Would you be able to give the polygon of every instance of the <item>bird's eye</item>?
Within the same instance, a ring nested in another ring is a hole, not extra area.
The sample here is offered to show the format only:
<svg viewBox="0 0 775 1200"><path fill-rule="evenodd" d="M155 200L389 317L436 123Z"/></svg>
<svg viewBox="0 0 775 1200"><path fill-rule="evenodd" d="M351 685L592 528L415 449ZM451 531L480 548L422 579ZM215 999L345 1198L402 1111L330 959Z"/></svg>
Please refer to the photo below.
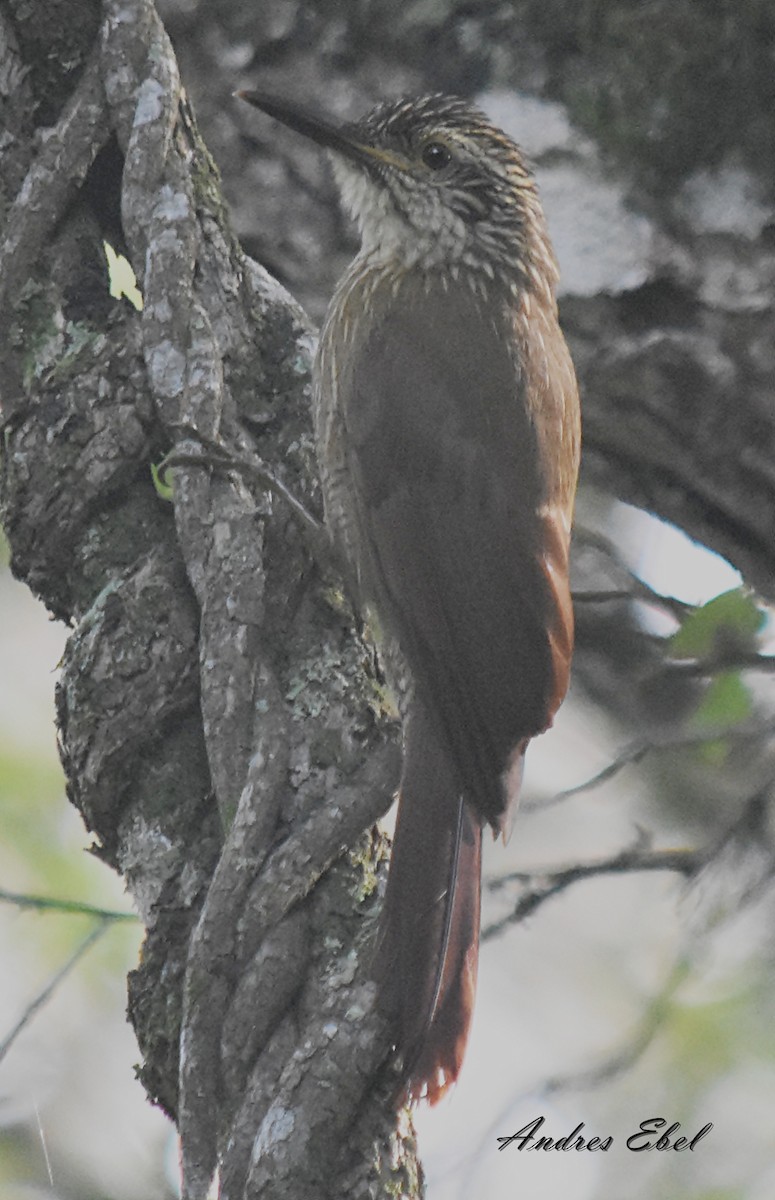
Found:
<svg viewBox="0 0 775 1200"><path fill-rule="evenodd" d="M443 168L448 165L452 157L450 150L445 144L437 141L429 141L422 149L421 157L424 164L430 169L435 171Z"/></svg>

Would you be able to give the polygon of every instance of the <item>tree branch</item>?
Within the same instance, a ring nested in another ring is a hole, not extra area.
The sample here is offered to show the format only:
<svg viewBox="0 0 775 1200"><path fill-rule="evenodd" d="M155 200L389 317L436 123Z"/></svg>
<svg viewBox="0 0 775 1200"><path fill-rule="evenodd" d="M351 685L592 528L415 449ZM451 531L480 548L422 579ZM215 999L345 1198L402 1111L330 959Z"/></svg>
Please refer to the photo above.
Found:
<svg viewBox="0 0 775 1200"><path fill-rule="evenodd" d="M707 858L698 850L675 849L655 850L644 846L640 837L634 846L606 859L591 863L576 863L560 869L527 873L513 872L491 881L486 885L492 891L497 891L515 882L523 885L525 889L512 911L505 917L482 929L482 940L486 941L501 934L509 925L519 923L532 914L542 904L578 882L603 875L658 871L677 872L690 879L704 864Z"/></svg>

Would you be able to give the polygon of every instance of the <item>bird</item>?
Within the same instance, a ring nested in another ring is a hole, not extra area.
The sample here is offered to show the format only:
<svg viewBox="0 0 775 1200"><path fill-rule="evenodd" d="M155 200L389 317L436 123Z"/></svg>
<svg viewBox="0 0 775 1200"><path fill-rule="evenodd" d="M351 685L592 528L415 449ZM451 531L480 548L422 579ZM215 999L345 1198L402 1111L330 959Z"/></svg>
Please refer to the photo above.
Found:
<svg viewBox="0 0 775 1200"><path fill-rule="evenodd" d="M337 285L323 324L315 361L313 414L326 525L360 609L370 617L402 718L403 758L397 819L374 964L378 1006L389 1022L404 1100L437 1102L459 1077L473 1013L479 944L482 833L486 825L506 840L514 814L528 741L548 729L568 689L574 629L569 577L569 549L580 452L579 391L556 305L558 270L534 179L519 146L466 99L438 94L384 101L359 120L342 125L289 101L257 91L242 91L239 97L328 150L342 204L360 229L361 248Z"/></svg>

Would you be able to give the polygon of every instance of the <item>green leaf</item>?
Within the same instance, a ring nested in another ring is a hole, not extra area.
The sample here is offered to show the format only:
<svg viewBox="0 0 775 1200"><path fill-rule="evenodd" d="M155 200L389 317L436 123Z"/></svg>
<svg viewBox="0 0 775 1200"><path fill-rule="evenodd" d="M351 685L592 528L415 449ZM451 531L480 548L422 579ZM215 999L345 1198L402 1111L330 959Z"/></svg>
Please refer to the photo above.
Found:
<svg viewBox="0 0 775 1200"><path fill-rule="evenodd" d="M678 631L668 641L668 653L675 658L704 659L723 652L750 650L755 648L756 638L766 621L766 614L757 605L752 595L747 589L739 588L723 593L689 614Z"/></svg>
<svg viewBox="0 0 775 1200"><path fill-rule="evenodd" d="M173 486L166 482L166 471L161 473L157 464L151 463L151 474L155 490L161 499L170 502L173 500Z"/></svg>
<svg viewBox="0 0 775 1200"><path fill-rule="evenodd" d="M741 723L750 717L753 707L750 692L738 672L731 671L721 673L712 680L706 690L693 718L693 724L702 727L730 726ZM721 766L726 760L730 744L722 738L708 742L698 749L699 757L710 766Z"/></svg>
<svg viewBox="0 0 775 1200"><path fill-rule="evenodd" d="M724 726L738 724L748 719L752 711L752 702L749 690L738 672L722 672L711 681L694 715L695 724L707 726Z"/></svg>

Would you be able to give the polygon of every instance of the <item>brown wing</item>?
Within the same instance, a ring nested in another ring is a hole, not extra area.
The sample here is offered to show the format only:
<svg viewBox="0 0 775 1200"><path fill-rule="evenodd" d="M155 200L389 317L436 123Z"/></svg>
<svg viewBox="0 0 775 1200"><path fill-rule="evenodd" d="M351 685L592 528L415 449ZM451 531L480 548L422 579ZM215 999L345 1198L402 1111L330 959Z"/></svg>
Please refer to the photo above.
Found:
<svg viewBox="0 0 775 1200"><path fill-rule="evenodd" d="M505 322L494 324L467 288L427 292L408 281L389 302L379 305L370 332L350 358L340 384L357 505L356 517L362 589L401 646L428 706L440 724L469 801L490 823L500 824L506 803L502 777L528 738L546 728L567 685L569 638L565 544L540 512L547 496L535 430L525 399L528 382L514 366Z"/></svg>

